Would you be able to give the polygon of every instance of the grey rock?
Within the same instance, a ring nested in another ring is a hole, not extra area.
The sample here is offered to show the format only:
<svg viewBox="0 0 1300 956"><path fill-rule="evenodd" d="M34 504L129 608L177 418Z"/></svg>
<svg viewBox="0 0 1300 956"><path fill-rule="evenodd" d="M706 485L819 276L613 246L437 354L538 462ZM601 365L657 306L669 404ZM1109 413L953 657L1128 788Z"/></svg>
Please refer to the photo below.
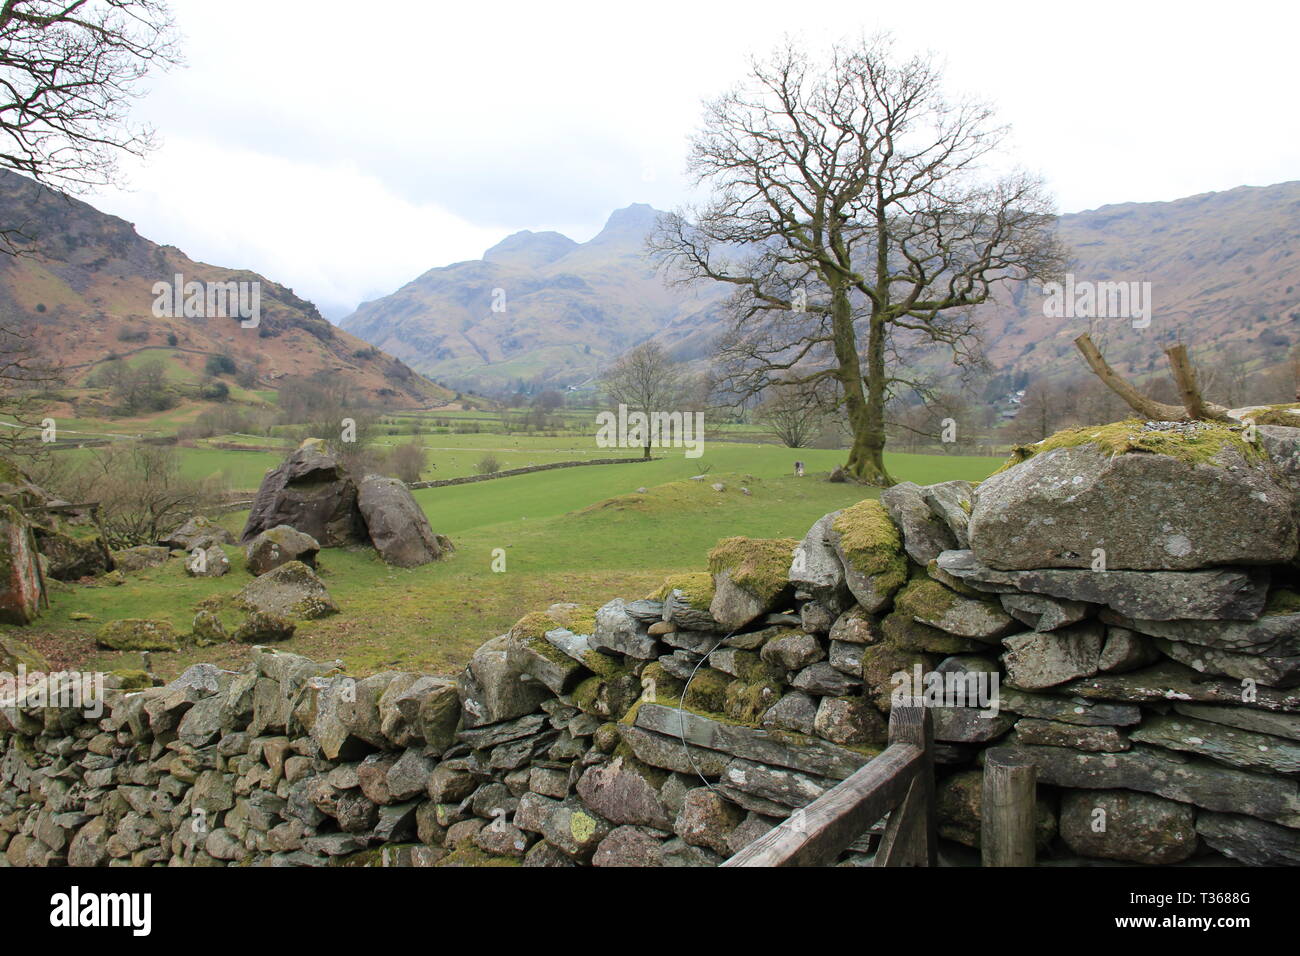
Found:
<svg viewBox="0 0 1300 956"><path fill-rule="evenodd" d="M1197 760L1164 749L1137 744L1125 753L1090 754L1059 747L1027 746L1021 747L1037 766L1040 782L1055 786L1082 789L1127 789L1141 791L1215 811L1240 813L1292 827L1300 827L1300 798L1294 781L1226 767L1206 760Z"/></svg>
<svg viewBox="0 0 1300 956"><path fill-rule="evenodd" d="M344 468L325 443L318 439L307 439L282 464L266 474L260 486L241 536L241 542L247 543L262 531L281 525L287 525L314 538L325 548L365 540L365 530L357 504L357 488Z"/></svg>
<svg viewBox="0 0 1300 956"><path fill-rule="evenodd" d="M788 730L808 735L815 735L815 723L818 709L817 700L803 691L790 691L763 714L761 721L765 729Z"/></svg>
<svg viewBox="0 0 1300 956"><path fill-rule="evenodd" d="M1277 657L1238 653L1197 644L1191 644L1155 638L1156 644L1165 655L1202 673L1254 681L1271 687L1288 688L1300 684L1300 656Z"/></svg>
<svg viewBox="0 0 1300 956"><path fill-rule="evenodd" d="M1300 866L1300 831L1240 815L1202 811L1197 815L1196 831L1207 845L1229 857L1250 866Z"/></svg>
<svg viewBox="0 0 1300 956"><path fill-rule="evenodd" d="M765 643L760 653L761 659L785 671L796 671L824 659L826 654L817 638L804 632L795 632Z"/></svg>
<svg viewBox="0 0 1300 956"><path fill-rule="evenodd" d="M1021 744L1065 747L1088 752L1120 752L1130 749L1129 739L1115 727L1082 725L1032 718L1023 718L1015 723L1017 739Z"/></svg>
<svg viewBox="0 0 1300 956"><path fill-rule="evenodd" d="M460 678L458 686L464 717L463 723L466 728L478 727L499 722L530 713L544 700L552 696L551 690L539 682L524 679L521 671L508 661L508 634L484 643L475 653Z"/></svg>
<svg viewBox="0 0 1300 956"><path fill-rule="evenodd" d="M684 737L688 743L750 760L803 771L817 776L844 779L862 766L868 759L865 755L813 738L791 739L788 735L717 721L690 712L646 702L637 709L636 727L680 739Z"/></svg>
<svg viewBox="0 0 1300 956"><path fill-rule="evenodd" d="M973 506L973 494L974 486L969 482L962 480L951 481L920 487L921 494L932 513L946 524L956 541L956 548L969 548L969 536L968 532L969 516Z"/></svg>
<svg viewBox="0 0 1300 956"><path fill-rule="evenodd" d="M1227 765L1266 773L1291 775L1300 774L1300 744L1286 739L1179 715L1151 716L1130 732L1133 740L1173 750L1183 751L1205 757Z"/></svg>
<svg viewBox="0 0 1300 956"><path fill-rule="evenodd" d="M1103 639L1103 629L1098 622L1086 622L1053 632L1030 632L1005 638L1003 644L1008 649L1002 657L1008 680L1014 687L1025 690L1038 690L1062 684L1077 678L1090 676L1097 672Z"/></svg>
<svg viewBox="0 0 1300 956"><path fill-rule="evenodd" d="M1300 741L1300 714L1273 713L1242 707L1227 707L1188 703L1175 703L1174 710L1178 713L1189 717L1268 735Z"/></svg>
<svg viewBox="0 0 1300 956"><path fill-rule="evenodd" d="M1188 858L1195 852L1197 845L1194 809L1184 804L1146 794L1120 790L1100 790L1086 791L1068 790L1061 795L1060 830L1062 838L1070 848L1081 855L1150 865L1178 863Z"/></svg>
<svg viewBox="0 0 1300 956"><path fill-rule="evenodd" d="M596 614L596 626L589 640L590 647L595 650L626 655L642 660L654 660L659 654L657 641L646 633L646 628L627 612L625 602L616 598L599 609Z"/></svg>
<svg viewBox="0 0 1300 956"><path fill-rule="evenodd" d="M1166 454L1116 453L1090 443L1043 452L982 482L975 492L969 531L972 550L987 564L1005 569L1090 568L1094 549L1104 549L1108 568L1139 570L1189 570L1237 563L1260 564L1288 562L1295 555L1298 541L1296 519L1291 512L1291 495L1273 466L1247 460L1237 449L1227 444L1210 464L1189 464Z"/></svg>
<svg viewBox="0 0 1300 956"><path fill-rule="evenodd" d="M1159 660L1159 652L1149 640L1127 628L1112 625L1107 627L1105 641L1098 663L1098 669L1103 672L1122 673L1144 667Z"/></svg>
<svg viewBox="0 0 1300 956"><path fill-rule="evenodd" d="M368 474L357 484L357 505L371 541L385 562L401 567L415 567L437 560L443 556L448 542L434 533L423 510L415 501L405 483L398 479Z"/></svg>
<svg viewBox="0 0 1300 956"><path fill-rule="evenodd" d="M1061 692L1085 698L1137 703L1168 701L1238 705L1278 712L1300 712L1300 693L1266 687L1252 688L1250 695L1240 682L1207 679L1188 667L1171 661L1164 661L1150 667L1124 674L1110 674L1080 679L1058 688Z"/></svg>
<svg viewBox="0 0 1300 956"><path fill-rule="evenodd" d="M592 865L598 867L655 867L664 865L663 848L666 835L649 828L624 825L615 828L601 841L592 858Z"/></svg>
<svg viewBox="0 0 1300 956"><path fill-rule="evenodd" d="M1261 570L1222 569L1187 571L1076 570L1071 569L997 570L979 560L973 551L952 551L941 554L937 560L938 569L980 590L1001 593L1020 591L1109 606L1119 613L1135 619L1160 620L1253 620L1261 614L1267 595L1268 572Z"/></svg>
<svg viewBox="0 0 1300 956"><path fill-rule="evenodd" d="M862 680L848 675L834 668L830 663L822 662L812 665L800 671L792 682L792 687L820 696L845 696L862 687Z"/></svg>
<svg viewBox="0 0 1300 956"><path fill-rule="evenodd" d="M831 525L840 512L836 511L824 516L814 523L795 550L788 578L795 586L811 595L814 600L833 614L838 614L852 604L853 599L847 584L845 570L833 544L834 538Z"/></svg>
<svg viewBox="0 0 1300 956"><path fill-rule="evenodd" d="M1003 608L1019 621L1038 631L1050 631L1082 620L1087 614L1089 606L1083 602L1058 599L1042 595L1009 593L999 595Z"/></svg>
<svg viewBox="0 0 1300 956"><path fill-rule="evenodd" d="M338 612L338 607L323 583L311 568L298 561L290 561L247 583L236 595L237 602L248 610L290 619L305 620L321 618Z"/></svg>
<svg viewBox="0 0 1300 956"><path fill-rule="evenodd" d="M904 547L910 558L923 567L944 551L958 548L957 538L944 520L932 512L921 488L912 482L902 482L882 491L880 501L902 533Z"/></svg>
<svg viewBox="0 0 1300 956"><path fill-rule="evenodd" d="M638 765L617 757L606 765L589 767L578 781L575 789L585 805L611 823L647 826L662 830L671 829L671 821L658 796L656 785Z"/></svg>
<svg viewBox="0 0 1300 956"><path fill-rule="evenodd" d="M281 525L258 532L245 548L245 567L251 574L260 575L290 561L300 561L314 569L320 546L316 539L287 525Z"/></svg>

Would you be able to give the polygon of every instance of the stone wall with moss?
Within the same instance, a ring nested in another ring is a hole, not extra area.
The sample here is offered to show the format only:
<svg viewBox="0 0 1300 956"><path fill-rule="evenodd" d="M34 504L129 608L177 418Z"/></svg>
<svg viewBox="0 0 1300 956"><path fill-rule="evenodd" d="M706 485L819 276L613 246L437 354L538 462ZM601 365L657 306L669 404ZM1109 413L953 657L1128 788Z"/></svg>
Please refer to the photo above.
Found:
<svg viewBox="0 0 1300 956"><path fill-rule="evenodd" d="M562 604L536 609L483 645L456 679L394 671L354 680L332 666L258 647L237 673L198 664L168 686L108 690L101 715L30 702L0 705L0 846L11 865L337 865L714 866L852 774L886 746L888 713L898 693L933 693L942 861L978 862L981 757L991 745L1022 748L1039 767L1039 857L1042 862L1300 864L1300 565L1296 541L1299 429L1272 426L1262 452L1242 436L1129 422L1097 436L1072 434L1021 452L1006 470L981 484L901 485L818 521L801 540L728 537L707 556L707 570L672 577L646 597L627 595L598 607ZM1256 530L1235 514L1244 495L1280 518ZM880 825L845 851L843 865L870 864ZM1055 508L1085 512L1088 522L1025 520ZM1179 547L1153 551L1147 538L1158 533ZM1215 555L1252 554L1259 560L1216 563ZM984 687L991 699L954 698Z"/></svg>

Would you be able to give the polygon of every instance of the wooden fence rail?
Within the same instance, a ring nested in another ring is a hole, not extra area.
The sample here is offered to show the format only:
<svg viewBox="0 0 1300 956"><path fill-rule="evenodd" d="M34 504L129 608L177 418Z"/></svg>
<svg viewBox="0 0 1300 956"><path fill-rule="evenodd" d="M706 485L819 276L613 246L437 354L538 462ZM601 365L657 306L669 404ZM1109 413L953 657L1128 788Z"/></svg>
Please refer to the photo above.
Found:
<svg viewBox="0 0 1300 956"><path fill-rule="evenodd" d="M936 866L936 834L932 715L920 701L895 704L890 713L888 746L882 753L832 789L727 860L722 866L742 867L797 866L823 866L831 864L851 844L888 813L889 819L875 857L875 866Z"/></svg>

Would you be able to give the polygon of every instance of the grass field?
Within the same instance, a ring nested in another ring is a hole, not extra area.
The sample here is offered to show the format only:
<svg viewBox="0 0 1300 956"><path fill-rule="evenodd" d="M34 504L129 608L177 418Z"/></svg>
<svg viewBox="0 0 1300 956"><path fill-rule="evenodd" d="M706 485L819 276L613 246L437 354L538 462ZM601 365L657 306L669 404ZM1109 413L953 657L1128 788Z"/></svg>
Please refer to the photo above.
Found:
<svg viewBox="0 0 1300 956"><path fill-rule="evenodd" d="M387 567L368 549L330 549L319 559L323 578L343 613L304 625L283 648L318 659L342 659L354 675L392 668L454 673L483 641L501 633L526 612L560 601L603 603L613 597L642 597L670 573L705 569L707 552L719 538L735 535L800 537L820 515L876 493L854 485L832 484L815 475L840 462L843 452L799 450L811 473L799 480L792 476L793 450L769 446L711 443L702 459L685 459L679 452L651 462L565 469L414 492L436 531L451 536L457 550L445 561L412 570ZM104 621L127 617L164 618L188 633L197 601L212 594L234 592L251 578L242 568L242 549L231 547L232 572L219 579L187 579L180 561L130 575L121 587L59 586L52 595L53 609L34 625L14 633L46 654L54 665L111 669L139 666L139 655L103 652L94 647L93 636ZM995 458L895 455L888 460L897 477L927 483L955 478L982 479L1001 463ZM512 447L507 436L455 436L437 470L462 470L484 447L511 448L510 454L580 457L577 447L548 447L565 439L534 439ZM279 456L268 453L186 449L186 469L216 469L255 480ZM247 657L243 645L225 645L152 656L153 669L170 677L198 659L236 666ZM492 571L493 552L500 547L507 557L504 574ZM223 522L237 533L246 515L224 515ZM688 480L708 468L705 481Z"/></svg>

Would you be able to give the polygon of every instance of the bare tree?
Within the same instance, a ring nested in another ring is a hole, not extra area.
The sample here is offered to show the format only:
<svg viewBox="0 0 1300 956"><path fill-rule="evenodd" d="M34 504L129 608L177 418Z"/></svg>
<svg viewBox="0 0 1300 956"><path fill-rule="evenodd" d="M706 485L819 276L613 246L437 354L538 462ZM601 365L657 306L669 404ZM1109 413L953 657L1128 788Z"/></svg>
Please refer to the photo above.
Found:
<svg viewBox="0 0 1300 956"><path fill-rule="evenodd" d="M41 182L75 190L113 182L117 175L117 160L121 154L143 155L155 144L151 129L127 122L128 108L150 68L179 63L173 22L167 4L161 0L5 0L0 7L0 141L0 166L20 172Z"/></svg>
<svg viewBox="0 0 1300 956"><path fill-rule="evenodd" d="M708 279L733 285L733 319L718 351L725 379L737 395L757 395L778 376L809 384L830 379L838 384L853 437L846 470L861 480L883 485L893 483L884 466L885 406L892 389L907 382L901 369L888 366L891 339L899 337L943 346L957 362L972 355L977 345L969 309L988 300L1002 282L1054 276L1063 263L1050 205L1037 178L1019 173L984 182L978 178L982 162L1004 137L986 105L944 99L937 69L924 57L895 62L887 37L834 47L823 64L789 44L766 62L754 61L748 84L707 104L704 128L692 142L690 164L698 180L715 189L708 204L663 217L650 246L678 282Z"/></svg>
<svg viewBox="0 0 1300 956"><path fill-rule="evenodd" d="M623 353L603 375L601 381L602 387L611 402L627 406L629 411L644 413L648 418L656 413L668 412L681 400L684 384L678 367L657 342L645 342ZM644 458L651 458L652 435L647 428L644 438Z"/></svg>
<svg viewBox="0 0 1300 956"><path fill-rule="evenodd" d="M779 441L787 447L794 448L808 447L820 436L825 425L827 414L824 401L817 395L803 386L793 383L774 384L765 395L764 400L755 410L754 416L756 421L770 429Z"/></svg>

